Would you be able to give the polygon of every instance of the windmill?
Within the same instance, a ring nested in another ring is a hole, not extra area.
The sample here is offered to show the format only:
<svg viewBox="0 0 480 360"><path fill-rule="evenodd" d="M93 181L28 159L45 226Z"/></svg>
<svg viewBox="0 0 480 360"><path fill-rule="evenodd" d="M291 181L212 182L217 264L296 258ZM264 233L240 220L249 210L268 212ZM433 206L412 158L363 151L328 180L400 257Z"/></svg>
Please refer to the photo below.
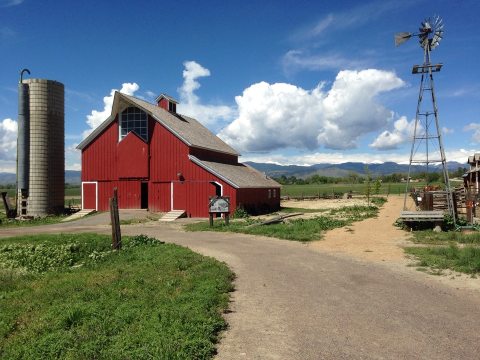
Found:
<svg viewBox="0 0 480 360"><path fill-rule="evenodd" d="M412 74L420 74L421 78L417 106L412 143L409 162L409 167L404 202L404 210L401 214L403 218L407 210L407 199L410 182L410 174L412 169L412 165L424 165L426 168L427 177L433 166L439 166L441 163L445 188L446 206L449 214L455 219L454 214L453 197L451 192L444 148L442 141L441 130L439 125L437 104L435 95L433 74L440 71L443 64L440 63L436 64L431 64L431 51L435 49L443 38L444 30L443 20L437 15L432 18L428 18L422 21L418 33L403 32L395 34L395 45L398 46L416 36L424 53L423 65L413 65ZM424 216L428 219L428 214Z"/></svg>

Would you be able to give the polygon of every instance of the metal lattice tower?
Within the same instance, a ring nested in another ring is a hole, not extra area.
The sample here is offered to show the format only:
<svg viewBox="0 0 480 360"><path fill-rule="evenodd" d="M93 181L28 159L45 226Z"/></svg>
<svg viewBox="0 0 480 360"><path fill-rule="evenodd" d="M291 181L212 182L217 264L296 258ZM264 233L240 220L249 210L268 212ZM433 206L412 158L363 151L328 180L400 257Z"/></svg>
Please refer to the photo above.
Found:
<svg viewBox="0 0 480 360"><path fill-rule="evenodd" d="M434 85L433 73L440 71L443 64L431 64L431 52L439 43L443 36L443 23L441 18L437 16L432 19L428 18L422 22L418 34L406 33L400 33L395 36L395 44L399 45L414 36L418 36L420 44L424 51L423 65L415 65L412 70L412 74L420 74L421 76L412 144L409 162L409 167L404 202L404 210L407 210L407 201L412 165L424 165L428 174L432 167L441 163L446 193L448 212L454 219L454 213L453 196L451 190L446 160L438 116L438 110Z"/></svg>

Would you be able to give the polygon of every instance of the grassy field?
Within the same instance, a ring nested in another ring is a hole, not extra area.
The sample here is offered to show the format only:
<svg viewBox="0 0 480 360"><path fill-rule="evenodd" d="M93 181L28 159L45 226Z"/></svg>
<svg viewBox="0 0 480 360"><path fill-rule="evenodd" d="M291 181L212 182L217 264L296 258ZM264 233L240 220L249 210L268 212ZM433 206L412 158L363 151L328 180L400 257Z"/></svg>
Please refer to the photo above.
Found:
<svg viewBox="0 0 480 360"><path fill-rule="evenodd" d="M223 219L216 220L211 228L208 221L185 225L187 231L207 231L236 232L248 234L268 236L277 238L298 241L309 241L321 239L322 232L335 228L342 227L350 224L355 221L359 221L371 217L375 217L378 213L378 207L374 206L353 206L328 211L318 210L319 215L309 219L292 219L284 223L265 225L259 225L261 219L251 220L250 218L231 221L229 226L226 226ZM301 209L297 209L297 212L301 211ZM291 212L290 210L285 212Z"/></svg>
<svg viewBox="0 0 480 360"><path fill-rule="evenodd" d="M74 196L77 197L81 196L81 191L80 186L77 186L73 187L69 187L65 188L65 196L68 197ZM7 192L9 197L12 199L16 196L15 195L16 190L14 189L4 189L0 188L0 192Z"/></svg>
<svg viewBox="0 0 480 360"><path fill-rule="evenodd" d="M441 274L443 270L449 269L474 275L480 273L480 234L476 232L467 234L455 231L436 233L430 230L426 231L418 231L414 233L413 243L425 245L424 247L409 247L405 249L406 253L414 256L419 261L416 265L433 273Z"/></svg>
<svg viewBox="0 0 480 360"><path fill-rule="evenodd" d="M226 327L221 313L227 308L233 275L225 265L213 259L202 256L182 247L163 243L145 236L124 238L124 250L110 252L110 237L93 234L75 235L48 235L0 239L0 359L208 359L214 356L218 332Z"/></svg>
<svg viewBox="0 0 480 360"><path fill-rule="evenodd" d="M308 184L304 185L282 185L281 196L322 196L323 194L330 195L333 193L346 193L351 191L355 194L364 194L366 188L365 184ZM383 195L390 194L405 194L406 183L392 183L390 184L382 184L379 193ZM413 183L410 185L417 187L421 187L425 186L425 183Z"/></svg>

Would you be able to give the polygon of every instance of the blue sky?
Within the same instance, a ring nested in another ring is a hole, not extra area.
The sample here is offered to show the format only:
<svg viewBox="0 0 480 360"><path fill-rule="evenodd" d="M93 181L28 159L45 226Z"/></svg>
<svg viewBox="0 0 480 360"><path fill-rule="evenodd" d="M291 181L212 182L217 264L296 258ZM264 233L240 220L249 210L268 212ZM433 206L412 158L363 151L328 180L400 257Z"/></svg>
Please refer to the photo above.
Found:
<svg viewBox="0 0 480 360"><path fill-rule="evenodd" d="M32 77L58 80L66 85L66 169L80 169L80 154L74 148L92 128L108 116L112 90L117 89L152 102L157 94L164 92L180 100L179 112L194 116L243 154L241 159L286 164L306 164L354 161L408 161L411 131L416 108L419 77L411 74L411 66L422 62L422 50L415 38L398 48L393 45L393 33L400 31L416 31L423 18L439 14L445 22L445 38L432 54L432 61L445 63L442 71L435 76L440 120L448 160L465 161L468 155L478 149L480 141L480 76L475 64L479 59L480 29L477 24L480 4L477 0L405 1L182 1L170 2L148 1L68 1L0 0L0 171L14 171L17 109L17 86L20 68L28 67Z"/></svg>

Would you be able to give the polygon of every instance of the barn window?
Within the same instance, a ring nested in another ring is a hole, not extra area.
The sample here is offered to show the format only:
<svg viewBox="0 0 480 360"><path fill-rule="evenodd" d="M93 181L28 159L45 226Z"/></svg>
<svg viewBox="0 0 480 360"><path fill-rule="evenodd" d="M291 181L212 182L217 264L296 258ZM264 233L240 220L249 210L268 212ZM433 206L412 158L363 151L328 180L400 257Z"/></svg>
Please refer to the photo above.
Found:
<svg viewBox="0 0 480 360"><path fill-rule="evenodd" d="M273 198L276 198L276 189L273 189Z"/></svg>
<svg viewBox="0 0 480 360"><path fill-rule="evenodd" d="M268 189L268 199L271 199L271 189Z"/></svg>
<svg viewBox="0 0 480 360"><path fill-rule="evenodd" d="M124 138L129 132L133 131L142 138L146 141L148 141L148 127L147 114L143 111L135 107L129 107L123 111L120 116L120 140Z"/></svg>

